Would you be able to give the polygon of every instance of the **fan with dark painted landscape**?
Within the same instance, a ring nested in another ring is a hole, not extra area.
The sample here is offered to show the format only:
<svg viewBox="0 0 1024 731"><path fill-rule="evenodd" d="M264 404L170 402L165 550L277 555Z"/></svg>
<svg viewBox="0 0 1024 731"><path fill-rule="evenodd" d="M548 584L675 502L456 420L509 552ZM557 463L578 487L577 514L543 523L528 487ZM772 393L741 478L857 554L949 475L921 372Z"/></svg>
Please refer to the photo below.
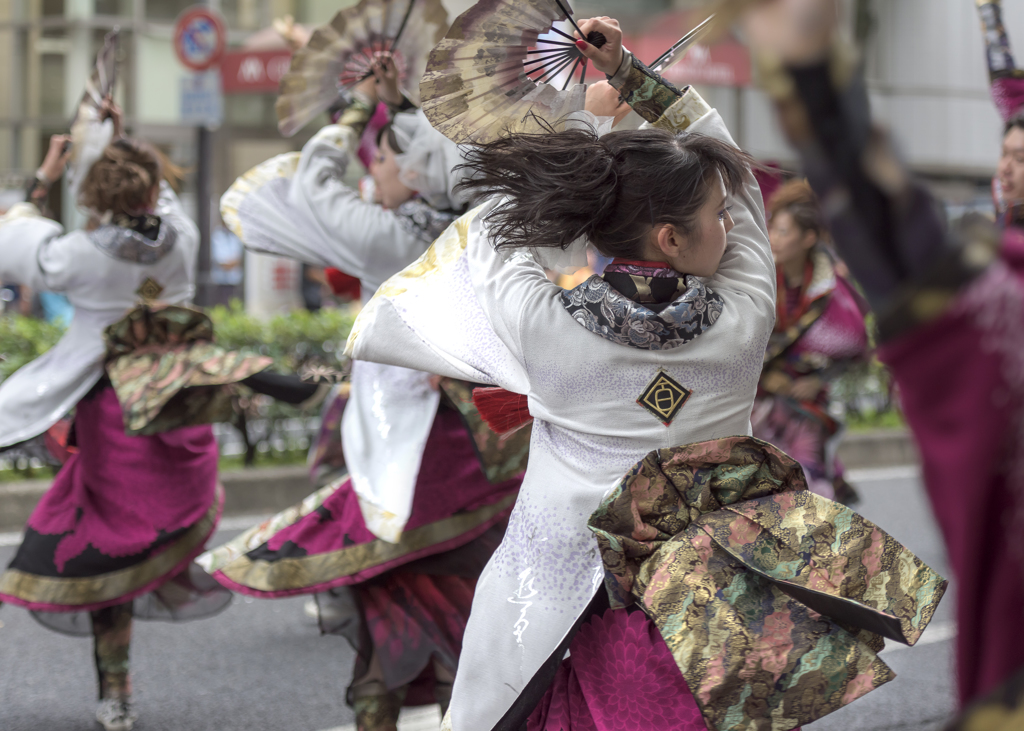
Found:
<svg viewBox="0 0 1024 731"><path fill-rule="evenodd" d="M307 44L295 52L288 72L282 78L276 107L279 131L290 137L321 113L338 104L344 104L347 92L370 73L370 67L377 52L390 52L398 69L400 82L404 93L414 104L419 102L419 81L426 67L426 60L431 48L442 38L447 28L447 13L439 0L362 0L356 6L339 11L329 23L314 30Z"/></svg>

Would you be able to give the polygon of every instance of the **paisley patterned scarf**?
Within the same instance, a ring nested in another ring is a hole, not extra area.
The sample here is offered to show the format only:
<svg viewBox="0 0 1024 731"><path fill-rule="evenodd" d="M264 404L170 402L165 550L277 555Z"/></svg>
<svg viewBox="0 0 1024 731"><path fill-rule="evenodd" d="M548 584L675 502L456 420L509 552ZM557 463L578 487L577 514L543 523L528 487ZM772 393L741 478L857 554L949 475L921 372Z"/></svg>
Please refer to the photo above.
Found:
<svg viewBox="0 0 1024 731"><path fill-rule="evenodd" d="M651 350L667 350L682 346L696 338L715 323L723 310L723 299L694 276L682 274L659 262L640 262L617 259L608 266L603 277L595 275L577 287L561 293L561 302L573 318L585 328L615 343Z"/></svg>
<svg viewBox="0 0 1024 731"><path fill-rule="evenodd" d="M128 262L148 265L157 262L172 250L176 242L177 236L175 229L165 224L159 216L148 214L133 216L119 214L108 223L103 225L87 234L91 241L103 252L116 259Z"/></svg>
<svg viewBox="0 0 1024 731"><path fill-rule="evenodd" d="M457 219L465 211L445 210L438 210L427 203L423 198L415 197L397 207L394 211L400 226L408 233L418 238L428 245L433 243L449 225Z"/></svg>

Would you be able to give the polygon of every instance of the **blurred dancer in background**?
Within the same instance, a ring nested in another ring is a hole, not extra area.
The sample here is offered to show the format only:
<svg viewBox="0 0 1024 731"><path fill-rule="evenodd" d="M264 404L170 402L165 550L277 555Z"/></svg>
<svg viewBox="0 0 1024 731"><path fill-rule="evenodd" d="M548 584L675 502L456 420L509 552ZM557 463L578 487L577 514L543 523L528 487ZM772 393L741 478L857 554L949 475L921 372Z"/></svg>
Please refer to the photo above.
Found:
<svg viewBox="0 0 1024 731"><path fill-rule="evenodd" d="M529 430L510 440L499 440L474 413L470 384L441 382L427 373L367 363L353 363L348 401L336 400L330 419L341 418L341 441L348 478L334 481L298 505L205 556L201 561L223 585L243 594L267 598L316 593L322 631L345 636L358 652L346 699L355 711L358 731L394 731L401 706L438 703L447 708L477 577L502 536L520 484L528 448ZM453 191L460 178L451 170L462 161L458 148L436 131L399 90L394 61L384 53L336 123L325 126L306 144L296 162L294 153L267 161L240 178L221 200L224 219L250 248L342 271L357 278L364 303L388 276L416 260L466 207L467 200ZM366 196L342 181L357 154L363 133L380 101L389 107L388 124L379 129L369 168L373 179Z"/></svg>
<svg viewBox="0 0 1024 731"><path fill-rule="evenodd" d="M856 496L844 479L836 453L844 428L838 416L830 409L830 384L852 364L866 357L868 346L862 303L854 288L837 273L831 254L824 248L825 231L817 199L807 182L795 179L778 189L768 203L769 233L777 280L775 326L769 342L752 417L753 435L778 446L802 464L810 489L822 496L850 504Z"/></svg>
<svg viewBox="0 0 1024 731"><path fill-rule="evenodd" d="M79 205L90 214L86 229L66 232L30 202L16 205L0 221L0 279L19 281L39 290L64 292L76 309L68 331L53 348L6 379L0 387L0 447L38 436L74 408L74 451L28 520L22 544L0 580L0 600L28 608L42 624L65 633L93 635L100 701L95 718L108 731L128 731L136 720L128 665L133 618L187 619L207 615L226 606L231 596L192 563L217 525L223 497L217 478L218 450L211 426L190 418L218 394L215 387L189 399L187 408L173 414L149 406L182 390L187 375L202 365L212 385L236 382L268 366L263 359L213 357L205 345L193 353L189 332L205 327L205 315L183 307L193 297L199 234L163 176L158 157L147 143L121 136L120 110L110 103L105 109L112 122L93 124L95 147L81 144L71 188ZM143 366L129 383L114 378L112 369L141 350L144 359L161 352L160 363L179 374L154 391L152 372ZM63 150L70 138L54 136L38 176L31 202L61 178L70 153ZM137 430L125 433L139 410L158 416Z"/></svg>
<svg viewBox="0 0 1024 731"><path fill-rule="evenodd" d="M785 132L801 155L809 180L828 211L828 224L839 251L864 290L877 318L881 343L879 353L900 388L903 410L921 453L925 485L942 532L957 585L957 678L960 702L965 704L994 690L1024 664L1024 490L1024 233L1010 223L999 236L990 227L950 233L934 200L895 155L885 133L871 126L868 98L852 52L837 36L836 4L831 0L781 0L756 4L746 17L746 30L761 65L766 88L773 92ZM999 29L994 3L981 4L988 31ZM1012 69L1011 60L995 69ZM990 36L989 59L996 49ZM1018 133L1010 128L1007 141Z"/></svg>
<svg viewBox="0 0 1024 731"><path fill-rule="evenodd" d="M1001 0L976 0L981 21L993 101L1004 124L1002 147L996 174L992 182L992 192L999 224L1003 226L1024 225L1024 72L1017 67L1003 22Z"/></svg>

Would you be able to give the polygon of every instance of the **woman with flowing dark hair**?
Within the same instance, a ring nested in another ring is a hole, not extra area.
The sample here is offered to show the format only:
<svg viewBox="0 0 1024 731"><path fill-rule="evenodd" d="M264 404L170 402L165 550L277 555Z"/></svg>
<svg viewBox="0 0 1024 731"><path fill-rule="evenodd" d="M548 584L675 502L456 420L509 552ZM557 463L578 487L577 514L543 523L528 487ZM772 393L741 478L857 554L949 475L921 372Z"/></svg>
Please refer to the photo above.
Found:
<svg viewBox="0 0 1024 731"><path fill-rule="evenodd" d="M93 121L71 148L77 160L70 188L89 221L84 229L65 232L59 224L42 216L34 202L18 204L0 220L0 279L22 282L34 288L65 293L75 308L74 318L59 343L0 383L0 448L36 437L74 409L70 456L30 516L22 542L7 570L0 574L0 601L26 607L38 621L56 631L93 637L100 698L95 718L108 731L128 731L137 719L132 703L129 656L133 617L175 620L203 617L225 607L232 597L193 563L218 523L223 497L217 478L218 450L210 423L230 404L220 387L262 371L271 361L225 352L213 344L209 318L185 306L194 295L199 233L164 178L159 158L149 144L121 135L119 108L109 104L104 111L113 121ZM72 151L64 151L72 138L54 135L29 201L61 178Z"/></svg>
<svg viewBox="0 0 1024 731"><path fill-rule="evenodd" d="M650 127L600 135L575 120L561 133L508 135L468 151L468 189L486 201L451 225L418 261L383 284L358 317L347 347L352 356L501 386L477 399L483 416L503 431L533 419L530 463L504 539L479 579L445 728L460 731L527 728L548 731L636 728L691 730L762 726L786 730L823 716L893 678L877 654L884 636L913 644L929 620L946 583L895 541L845 507L809 492L799 465L777 448L749 436L751 409L775 312L775 277L761 199L749 156L737 149L720 118L692 88L677 90L623 49L617 21L601 18L578 22L583 34L598 30L608 41L599 48L579 40L577 45ZM548 281L544 269L580 255L587 244L614 260L604 272L567 291Z"/></svg>

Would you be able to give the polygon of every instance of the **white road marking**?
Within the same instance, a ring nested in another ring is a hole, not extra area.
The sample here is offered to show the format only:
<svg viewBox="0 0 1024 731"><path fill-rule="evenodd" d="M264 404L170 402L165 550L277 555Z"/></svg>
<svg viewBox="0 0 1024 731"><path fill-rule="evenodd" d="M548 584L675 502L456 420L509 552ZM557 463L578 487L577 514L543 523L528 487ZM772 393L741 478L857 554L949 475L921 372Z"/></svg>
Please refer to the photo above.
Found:
<svg viewBox="0 0 1024 731"><path fill-rule="evenodd" d="M864 483L880 481L918 479L921 475L920 467L915 465L893 467L853 469L846 471L845 476L851 483ZM273 515L271 514L232 516L221 519L219 530L244 530L261 523ZM22 539L22 532L14 532L0 533L0 547L7 547L19 545Z"/></svg>
<svg viewBox="0 0 1024 731"><path fill-rule="evenodd" d="M5 547L16 546L20 544L22 540L22 532L16 532L0 533L0 547Z"/></svg>
<svg viewBox="0 0 1024 731"><path fill-rule="evenodd" d="M850 469L845 472L846 479L853 483L879 481L917 479L921 478L921 471L919 465L907 465L905 466L874 468Z"/></svg>
<svg viewBox="0 0 1024 731"><path fill-rule="evenodd" d="M917 647L951 640L956 637L957 633L956 623L953 621L945 621L943 622L933 622L927 627L919 640L913 647ZM883 649L881 654L887 654L893 652L910 649L910 646L899 643L891 642Z"/></svg>
<svg viewBox="0 0 1024 731"><path fill-rule="evenodd" d="M438 731L441 723L440 706L434 706L410 708L403 709L399 718L398 731ZM326 731L357 731L354 723L324 730Z"/></svg>
<svg viewBox="0 0 1024 731"><path fill-rule="evenodd" d="M273 513L254 515L232 516L222 518L218 525L218 530L246 530L252 527L260 524L272 517Z"/></svg>

